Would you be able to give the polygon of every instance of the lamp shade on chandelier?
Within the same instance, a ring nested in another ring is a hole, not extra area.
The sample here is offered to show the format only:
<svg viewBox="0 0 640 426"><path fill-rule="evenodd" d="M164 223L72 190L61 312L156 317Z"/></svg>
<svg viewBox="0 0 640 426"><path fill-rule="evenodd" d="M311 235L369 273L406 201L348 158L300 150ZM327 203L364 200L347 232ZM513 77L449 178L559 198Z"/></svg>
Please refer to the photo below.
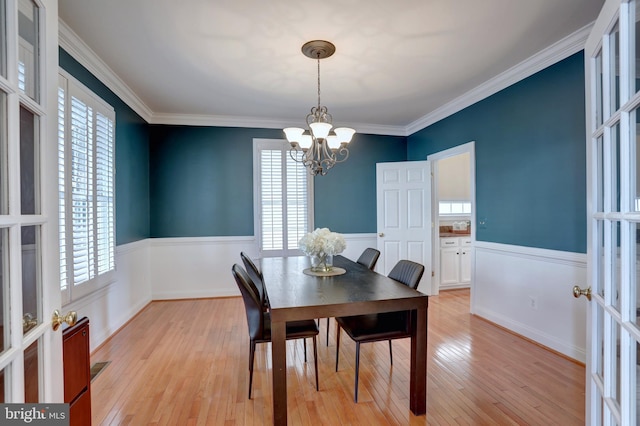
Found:
<svg viewBox="0 0 640 426"><path fill-rule="evenodd" d="M305 43L302 47L302 51L305 56L317 60L317 69L318 73L317 82L317 97L318 101L317 106L311 108L311 112L306 117L307 129L295 127L290 127L283 129L287 139L291 146L290 155L292 159L303 164L308 170L311 175L324 175L337 163L345 161L349 155L348 145L355 133L354 129L343 127L333 128L332 117L326 106L321 106L320 97L320 60L331 56L335 51L335 47L332 43L322 40L315 40Z"/></svg>

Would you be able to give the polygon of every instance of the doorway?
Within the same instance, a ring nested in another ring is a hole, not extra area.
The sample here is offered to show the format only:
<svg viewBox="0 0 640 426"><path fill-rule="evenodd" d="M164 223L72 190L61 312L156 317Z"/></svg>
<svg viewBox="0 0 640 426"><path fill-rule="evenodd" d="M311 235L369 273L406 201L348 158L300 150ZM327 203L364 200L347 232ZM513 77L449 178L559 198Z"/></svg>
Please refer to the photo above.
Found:
<svg viewBox="0 0 640 426"><path fill-rule="evenodd" d="M430 155L426 158L432 163L433 182L432 197L433 236L432 240L433 270L434 287L440 290L463 288L470 288L470 311L473 312L474 300L475 253L473 248L476 233L475 200L475 141L467 143Z"/></svg>

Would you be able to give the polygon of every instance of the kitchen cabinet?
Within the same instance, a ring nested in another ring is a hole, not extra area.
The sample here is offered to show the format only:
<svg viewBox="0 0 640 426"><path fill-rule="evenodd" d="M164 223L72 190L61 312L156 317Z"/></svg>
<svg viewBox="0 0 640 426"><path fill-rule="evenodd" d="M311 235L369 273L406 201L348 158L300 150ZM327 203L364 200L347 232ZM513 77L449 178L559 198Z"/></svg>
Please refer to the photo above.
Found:
<svg viewBox="0 0 640 426"><path fill-rule="evenodd" d="M440 238L440 289L450 288L469 287L471 279L471 261L472 245L470 236L462 237L446 237Z"/></svg>

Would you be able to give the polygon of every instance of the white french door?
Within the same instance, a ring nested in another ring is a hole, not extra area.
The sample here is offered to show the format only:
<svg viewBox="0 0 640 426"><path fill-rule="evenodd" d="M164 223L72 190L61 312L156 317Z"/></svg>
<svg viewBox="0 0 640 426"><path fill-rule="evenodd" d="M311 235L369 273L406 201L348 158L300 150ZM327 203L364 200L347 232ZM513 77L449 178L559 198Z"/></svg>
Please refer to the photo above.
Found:
<svg viewBox="0 0 640 426"><path fill-rule="evenodd" d="M638 353L640 349L640 199L640 45L635 39L640 35L639 6L638 1L607 0L594 26L585 47L587 148L588 270L592 298L587 316L587 341L586 416L588 425L638 425L638 385Z"/></svg>
<svg viewBox="0 0 640 426"><path fill-rule="evenodd" d="M426 270L417 289L428 295L437 294L438 288L432 284L432 230L431 207L431 163L427 161L407 161L409 162L381 163L376 164L377 218L377 247L381 254L376 270L386 276L400 259L407 259L423 264Z"/></svg>
<svg viewBox="0 0 640 426"><path fill-rule="evenodd" d="M57 33L58 24L57 0L0 0L0 362L0 402L62 402L62 355L61 332L52 333L51 316L54 309L60 307L60 287L58 275L57 224L57 117L56 113L58 56Z"/></svg>

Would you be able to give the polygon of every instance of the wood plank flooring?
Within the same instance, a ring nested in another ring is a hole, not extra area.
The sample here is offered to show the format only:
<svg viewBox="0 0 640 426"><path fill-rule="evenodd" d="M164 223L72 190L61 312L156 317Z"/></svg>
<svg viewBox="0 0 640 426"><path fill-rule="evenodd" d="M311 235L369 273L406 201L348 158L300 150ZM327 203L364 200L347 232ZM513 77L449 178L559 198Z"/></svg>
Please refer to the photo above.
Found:
<svg viewBox="0 0 640 426"><path fill-rule="evenodd" d="M287 364L289 425L439 425L460 424L483 425L584 425L585 367L469 314L469 290L453 290L430 298L428 333L428 395L426 416L414 416L409 409L409 339L393 341L394 366L389 365L388 344L384 342L361 345L359 403L353 403L355 345L346 335L342 336L339 371L335 372L335 324L332 320L329 347L325 343L326 321L322 321L318 347L320 391L315 391L311 344L308 344L309 362L305 364L302 341L287 342ZM248 335L242 299L232 298L153 302L92 355L92 362L112 361L92 384L93 425L254 425L271 424L272 416L270 344L257 345L252 399L248 401Z"/></svg>

